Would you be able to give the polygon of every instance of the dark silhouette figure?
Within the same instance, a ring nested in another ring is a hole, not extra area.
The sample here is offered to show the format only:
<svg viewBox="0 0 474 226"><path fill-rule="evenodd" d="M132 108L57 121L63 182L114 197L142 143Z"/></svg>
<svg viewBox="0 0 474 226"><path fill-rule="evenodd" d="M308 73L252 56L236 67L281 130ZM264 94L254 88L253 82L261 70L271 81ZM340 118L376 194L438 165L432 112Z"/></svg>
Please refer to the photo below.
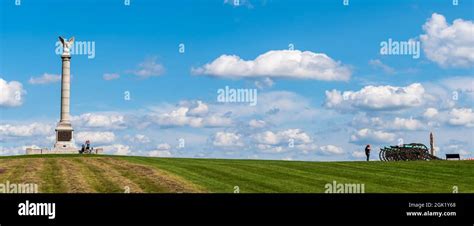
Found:
<svg viewBox="0 0 474 226"><path fill-rule="evenodd" d="M368 162L370 158L370 155L371 147L369 143L365 148L365 152L367 159Z"/></svg>

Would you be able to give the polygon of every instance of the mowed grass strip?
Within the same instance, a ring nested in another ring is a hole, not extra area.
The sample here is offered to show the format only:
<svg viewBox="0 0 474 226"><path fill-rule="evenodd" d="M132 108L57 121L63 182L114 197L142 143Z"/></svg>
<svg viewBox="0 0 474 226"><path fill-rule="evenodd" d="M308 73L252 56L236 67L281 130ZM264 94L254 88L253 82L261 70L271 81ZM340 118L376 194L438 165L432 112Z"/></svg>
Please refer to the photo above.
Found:
<svg viewBox="0 0 474 226"><path fill-rule="evenodd" d="M40 192L45 193L63 193L67 192L67 187L66 187L64 178L62 176L61 171L63 166L60 164L58 164L58 159L54 158L46 158L48 159L43 159L44 161L43 167L42 167L40 175L41 181L39 188ZM33 161L42 160L42 159L25 159L29 161Z"/></svg>
<svg viewBox="0 0 474 226"><path fill-rule="evenodd" d="M144 157L122 157L128 161L150 165L179 175L206 188L212 192L232 192L235 185L239 186L240 192L325 192L325 184L334 182L341 183L361 183L365 185L365 191L371 193L388 193L393 192L400 193L424 192L451 193L454 186L458 186L460 192L474 192L474 161L436 161L390 162L307 162L285 161L237 160L207 159L150 158Z"/></svg>
<svg viewBox="0 0 474 226"><path fill-rule="evenodd" d="M106 160L109 160L104 158L98 161L102 162L102 164L106 164L110 166L110 168L116 171L122 176L129 179L130 180L137 185L138 189L139 189L144 192L165 192L168 190L164 187L159 185L159 184L152 180L148 178L138 174L134 170L123 165L114 164ZM137 189L130 189L130 192L138 192Z"/></svg>
<svg viewBox="0 0 474 226"><path fill-rule="evenodd" d="M288 164L290 162L276 161L231 160L197 159L175 159L145 158L136 157L132 158L125 158L128 160L153 165L162 169L168 170L176 174L184 176L195 183L199 183L213 192L233 192L235 185L239 187L240 192L322 192L326 183L338 178L333 175L328 175L327 179L321 178L321 175L316 175L310 172L291 169L287 169L278 165L278 163Z"/></svg>
<svg viewBox="0 0 474 226"><path fill-rule="evenodd" d="M7 161L0 158L0 168L2 173L0 173L0 183L6 183L8 180L10 183L21 184L36 184L39 192L40 192L40 185L42 181L40 174L40 172L43 166L44 159L35 159L31 160L25 159L15 159L12 161ZM30 190L30 192L35 192L34 190Z"/></svg>
<svg viewBox="0 0 474 226"><path fill-rule="evenodd" d="M365 193L425 193L429 192L446 193L451 193L455 185L461 193L474 193L474 161L422 161L400 162L313 162L293 161L208 159L162 158L84 155L50 155L46 156L0 157L0 168L4 169L0 175L0 183L5 180L16 183L40 178L41 184L55 185L44 189L40 186L41 192L77 192L82 189L86 192L124 192L124 185L130 187L130 192L234 192L234 187L238 185L240 192L263 192L267 193L280 192L325 192L325 185L334 181L338 183L354 183L365 184ZM70 184L77 184L76 188Z"/></svg>
<svg viewBox="0 0 474 226"><path fill-rule="evenodd" d="M406 162L405 164L391 163L385 163L359 164L359 165L343 163L339 163L338 166L342 171L347 172L353 171L364 172L369 175L366 177L359 177L363 180L374 175L382 179L379 180L372 180L366 183L367 192L378 192L378 190L387 190L380 188L381 185L388 186L390 192L441 192L448 193L452 192L453 186L458 185L466 180L466 176L463 171L456 171L449 173L438 169L437 166L444 163L440 161L435 162ZM427 191L426 186L429 186L431 191ZM354 175L357 177L361 175ZM427 165L431 167L426 167Z"/></svg>
<svg viewBox="0 0 474 226"><path fill-rule="evenodd" d="M38 190L40 190L39 186L42 182L41 177L41 170L43 169L45 160L43 159L36 159L33 161L27 160L25 168L24 166L24 171L21 176L21 181L20 183L30 184L34 184L38 185Z"/></svg>
<svg viewBox="0 0 474 226"><path fill-rule="evenodd" d="M405 184L406 192L426 192L426 187L430 187L433 192L452 192L454 186L458 186L459 189L465 192L473 192L474 186L473 187L474 180L473 176L474 168L474 162L470 161L458 161L454 162L442 161L432 161L428 162L420 161L415 162L391 162L387 163L381 162L376 162L369 164L350 165L351 168L357 168L364 167L378 175L391 180L385 183L394 187L402 187L401 184Z"/></svg>
<svg viewBox="0 0 474 226"><path fill-rule="evenodd" d="M253 188L254 187L258 186L258 183L254 183L251 179L235 172L222 170L219 166L215 166L215 162L211 161L207 164L199 162L191 161L187 159L178 159L184 161L168 161L171 159L153 158L148 158L136 157L130 158L126 157L122 157L124 160L137 163L148 165L179 175L192 182L198 184L212 192L233 192L235 186L248 184L251 183ZM269 191L273 189L265 188L261 188L261 190Z"/></svg>
<svg viewBox="0 0 474 226"><path fill-rule="evenodd" d="M9 181L12 183L20 183L22 173L24 172L26 166L25 165L26 160L24 159L0 159L0 183L6 183L4 182Z"/></svg>
<svg viewBox="0 0 474 226"><path fill-rule="evenodd" d="M84 172L79 164L71 159L67 158L58 158L58 164L63 165L61 172L59 172L63 178L66 189L68 193L90 193L95 191L93 187L87 182Z"/></svg>
<svg viewBox="0 0 474 226"><path fill-rule="evenodd" d="M121 193L125 191L123 180L122 182L113 179L115 178L111 176L112 169L108 167L104 167L96 164L94 164L96 158L89 158L72 158L71 160L77 163L81 169L81 173L87 182L93 188L95 192L104 193Z"/></svg>
<svg viewBox="0 0 474 226"><path fill-rule="evenodd" d="M247 165L246 160L226 160L200 159L176 159L148 158L135 157L131 158L125 158L126 160L146 164L166 170L186 178L195 183L200 184L212 192L233 192L235 185L239 187L240 192L294 192L299 191L291 189L297 187L301 189L305 186L301 181L293 181L297 174L289 174L283 171L277 172L268 169L262 170L255 165ZM306 186L307 189L315 190L313 186Z"/></svg>
<svg viewBox="0 0 474 226"><path fill-rule="evenodd" d="M155 193L165 193L202 192L203 189L181 178L162 171L158 170L153 167L130 163L130 162L121 159L113 158L102 158L97 160L111 166L115 170L121 173L123 176L128 178L140 186L140 187L144 192Z"/></svg>

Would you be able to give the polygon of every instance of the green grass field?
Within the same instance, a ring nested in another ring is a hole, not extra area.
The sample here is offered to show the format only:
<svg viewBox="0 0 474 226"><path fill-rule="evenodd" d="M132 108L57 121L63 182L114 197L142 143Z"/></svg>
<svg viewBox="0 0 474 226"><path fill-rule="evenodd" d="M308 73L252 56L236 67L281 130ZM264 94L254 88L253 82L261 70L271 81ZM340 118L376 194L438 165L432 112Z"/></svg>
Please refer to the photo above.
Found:
<svg viewBox="0 0 474 226"><path fill-rule="evenodd" d="M34 183L38 184L40 192L123 192L127 190L134 192L217 192L233 193L235 186L239 187L240 192L271 193L293 193L310 192L321 193L325 191L325 185L334 181L338 183L357 183L364 184L366 193L449 193L453 192L453 186L457 186L459 193L474 193L474 161L423 161L401 162L311 162L289 161L251 160L195 159L110 156L48 155L42 156L26 156L0 157L0 184L7 180L11 183Z"/></svg>

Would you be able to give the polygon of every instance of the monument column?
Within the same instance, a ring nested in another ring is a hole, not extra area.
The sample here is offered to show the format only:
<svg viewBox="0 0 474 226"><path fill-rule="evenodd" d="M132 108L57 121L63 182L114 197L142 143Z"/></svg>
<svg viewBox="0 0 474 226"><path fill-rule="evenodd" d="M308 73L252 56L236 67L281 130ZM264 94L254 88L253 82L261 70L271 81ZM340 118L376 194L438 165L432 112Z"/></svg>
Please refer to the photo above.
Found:
<svg viewBox="0 0 474 226"><path fill-rule="evenodd" d="M71 56L69 55L63 55L61 56L62 60L62 74L61 95L61 108L60 119L60 123L69 123L70 125L70 62Z"/></svg>
<svg viewBox="0 0 474 226"><path fill-rule="evenodd" d="M53 150L56 153L78 153L74 143L73 138L73 129L71 124L70 115L70 60L71 62L70 48L74 42L74 38L69 39L68 41L59 36L59 38L63 46L63 52L61 56L62 61L61 86L61 106L60 119L58 124L56 128L56 141Z"/></svg>

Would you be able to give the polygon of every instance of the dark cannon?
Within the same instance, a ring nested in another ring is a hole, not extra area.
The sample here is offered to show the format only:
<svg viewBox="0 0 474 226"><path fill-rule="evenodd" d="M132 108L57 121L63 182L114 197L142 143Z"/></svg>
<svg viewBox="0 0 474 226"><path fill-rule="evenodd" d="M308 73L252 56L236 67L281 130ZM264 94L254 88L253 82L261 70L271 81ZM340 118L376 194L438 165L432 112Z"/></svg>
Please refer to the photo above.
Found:
<svg viewBox="0 0 474 226"><path fill-rule="evenodd" d="M397 146L392 146L380 148L379 157L381 161L402 161L425 160L439 160L441 159L431 154L428 148L424 144L416 143L411 143L409 144L405 144Z"/></svg>

